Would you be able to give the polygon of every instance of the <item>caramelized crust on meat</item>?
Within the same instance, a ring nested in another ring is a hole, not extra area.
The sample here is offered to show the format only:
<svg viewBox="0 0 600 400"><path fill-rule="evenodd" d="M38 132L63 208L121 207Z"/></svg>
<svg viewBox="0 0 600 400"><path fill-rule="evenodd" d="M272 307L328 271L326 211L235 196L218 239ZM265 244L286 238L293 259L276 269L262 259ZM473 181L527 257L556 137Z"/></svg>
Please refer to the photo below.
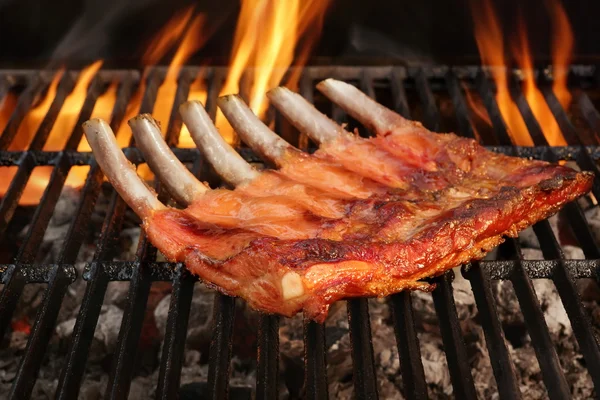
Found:
<svg viewBox="0 0 600 400"><path fill-rule="evenodd" d="M321 322L325 319L329 305L338 299L361 296L384 296L406 289L429 289L420 279L437 275L463 263L481 258L507 236L516 236L519 231L553 214L563 205L590 191L593 174L543 162L515 158L487 151L474 141L451 134L433 134L417 123L408 121L371 139L343 137L325 144L313 156L289 149L280 170L265 172L258 178L231 191L219 190L208 192L185 210L166 209L154 212L143 224L152 242L171 260L185 263L190 270L223 293L242 297L258 310L290 316L303 310L307 316Z"/></svg>

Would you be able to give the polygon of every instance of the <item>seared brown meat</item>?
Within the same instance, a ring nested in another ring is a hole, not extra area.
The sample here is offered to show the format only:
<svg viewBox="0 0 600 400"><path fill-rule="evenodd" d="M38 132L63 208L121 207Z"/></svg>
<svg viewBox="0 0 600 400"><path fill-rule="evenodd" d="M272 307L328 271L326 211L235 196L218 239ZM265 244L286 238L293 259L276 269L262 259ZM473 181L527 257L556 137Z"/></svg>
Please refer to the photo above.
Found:
<svg viewBox="0 0 600 400"><path fill-rule="evenodd" d="M562 205L591 190L592 175L549 163L520 159L489 152L470 139L460 138L453 134L435 134L381 106L346 83L328 80L319 85L323 92L378 135L370 139L357 138L322 115L299 96L279 87L270 93L271 101L300 129L322 145L313 156L298 151L262 125L240 99L232 95L221 99L219 105L242 139L279 168L257 173L222 141L199 103L182 105L183 119L205 156L225 179L236 186L235 190L209 190L190 176L169 151L150 117L141 116L131 122L137 141L156 174L187 208L181 210L163 206L141 183L114 143L114 136L106 123L95 119L85 124L85 132L101 166L119 192L144 220L144 228L153 244L171 260L185 263L189 270L223 293L242 297L258 310L291 316L302 309L308 317L323 322L330 304L342 298L365 296L384 296L406 289L428 289L422 279L437 275L460 264L479 258L501 242L504 235L516 236L518 231L556 212Z"/></svg>

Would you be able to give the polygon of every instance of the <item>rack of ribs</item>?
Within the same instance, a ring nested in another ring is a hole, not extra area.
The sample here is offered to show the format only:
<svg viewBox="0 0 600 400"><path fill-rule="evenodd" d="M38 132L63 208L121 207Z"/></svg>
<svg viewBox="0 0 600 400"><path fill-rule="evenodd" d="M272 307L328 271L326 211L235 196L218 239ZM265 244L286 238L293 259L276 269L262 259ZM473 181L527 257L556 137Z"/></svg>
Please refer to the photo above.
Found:
<svg viewBox="0 0 600 400"><path fill-rule="evenodd" d="M299 95L281 87L268 92L269 101L301 132L320 146L314 154L307 154L289 144L260 121L237 95L222 96L217 103L241 139L275 169L257 171L224 141L201 104L192 100L179 107L182 117L202 155L233 189L211 189L192 175L167 146L155 121L148 115L140 115L129 121L135 140L152 170L182 208L169 207L161 203L141 179L118 146L107 122L95 118L84 124L84 131L100 166L116 190L143 221L143 227L151 242L172 262L181 262L204 282L227 295L243 297L256 310L290 316L302 310L308 318L324 322L330 305L339 299L366 296L385 296L407 289L432 289L424 279L439 275L452 268L480 258L503 241L504 236L515 237L519 231L557 212L564 204L590 191L594 175L541 161L523 159L490 152L471 139L428 131L419 123L405 119L347 83L329 79L320 83L317 89L376 135L367 139L356 136L325 116Z"/></svg>

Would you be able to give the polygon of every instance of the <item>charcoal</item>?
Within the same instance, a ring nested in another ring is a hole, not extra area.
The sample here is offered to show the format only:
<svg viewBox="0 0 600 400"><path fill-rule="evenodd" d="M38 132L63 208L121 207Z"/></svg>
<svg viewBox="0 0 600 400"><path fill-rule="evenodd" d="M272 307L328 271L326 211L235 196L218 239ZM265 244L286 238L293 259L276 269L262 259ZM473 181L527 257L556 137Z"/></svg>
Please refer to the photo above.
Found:
<svg viewBox="0 0 600 400"><path fill-rule="evenodd" d="M113 352L117 342L123 311L119 308L113 305L102 306L101 312L98 321L89 353L89 360L92 362L102 360ZM72 335L76 319L74 318L60 324L56 327L56 331L60 339L69 340Z"/></svg>

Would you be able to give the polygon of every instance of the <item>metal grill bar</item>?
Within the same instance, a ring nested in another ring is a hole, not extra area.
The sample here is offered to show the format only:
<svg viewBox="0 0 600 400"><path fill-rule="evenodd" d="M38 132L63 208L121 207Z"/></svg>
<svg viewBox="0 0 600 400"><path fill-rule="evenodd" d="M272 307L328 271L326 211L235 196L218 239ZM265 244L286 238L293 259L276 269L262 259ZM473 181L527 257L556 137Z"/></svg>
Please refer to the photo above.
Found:
<svg viewBox="0 0 600 400"><path fill-rule="evenodd" d="M210 352L208 381L209 383L209 397L216 400L223 398L227 398L230 363L232 348L232 340L235 312L235 299L231 297L219 294L215 294L215 299L213 336L211 341Z"/></svg>
<svg viewBox="0 0 600 400"><path fill-rule="evenodd" d="M567 143L575 144L578 143L585 143L585 138L578 132L570 121L565 111L562 107L548 81L543 81L541 86L541 90L548 105L559 126L560 129L564 136Z"/></svg>
<svg viewBox="0 0 600 400"><path fill-rule="evenodd" d="M309 320L305 318L304 325L304 350L305 372L305 379L304 383L306 399L328 399L326 356L325 326ZM313 92L314 84L312 76L309 71L304 71L300 79L300 93L309 103L314 103L314 99ZM309 139L307 135L301 132L298 136L297 142L298 148L304 151L308 151L309 143Z"/></svg>
<svg viewBox="0 0 600 400"><path fill-rule="evenodd" d="M73 331L73 336L59 381L55 397L57 399L75 399L79 390L89 350L109 279L105 271L103 264L95 262L90 265L88 282L85 293ZM97 261L108 259L114 247L126 207L124 202L115 192L111 198L106 219L102 228L101 237L93 260Z"/></svg>
<svg viewBox="0 0 600 400"><path fill-rule="evenodd" d="M562 399L569 398L570 394L569 387L563 372L554 346L551 339L546 322L530 278L521 266L518 261L510 279L513 286L522 311L525 316L524 321L530 336L532 345L534 348L548 393L551 399ZM500 248L504 254L511 258L519 260L523 258L518 243L513 239L508 239Z"/></svg>
<svg viewBox="0 0 600 400"><path fill-rule="evenodd" d="M452 383L457 398L466 399L476 399L477 397L471 373L466 349L459 323L453 296L451 283L453 276L452 271L435 280L436 287L432 294L436 312L440 321L440 327ZM440 129L439 112L427 78L421 69L417 76L417 86L421 101L426 109L426 115L432 116L424 121L424 126L433 131Z"/></svg>
<svg viewBox="0 0 600 400"><path fill-rule="evenodd" d="M521 395L514 368L507 346L503 330L501 325L491 289L491 281L487 269L482 267L479 263L473 263L472 267L462 273L470 282L479 312L478 314L481 319L481 323L484 330L485 338L500 397L504 399L520 399Z"/></svg>
<svg viewBox="0 0 600 400"><path fill-rule="evenodd" d="M105 396L112 399L127 399L131 381L133 377L133 367L137 350L151 285L150 273L143 262L152 260L156 258L156 249L150 246L146 236L141 234L136 259L142 260L142 263L136 263L130 283L126 307L124 311L115 352L116 353L111 370Z"/></svg>
<svg viewBox="0 0 600 400"><path fill-rule="evenodd" d="M406 118L410 118L410 111L404 88L403 81L405 75L404 71L398 68L394 68L391 72L390 77L390 89L394 100L393 107L394 110L402 115Z"/></svg>
<svg viewBox="0 0 600 400"><path fill-rule="evenodd" d="M512 96L523 118L530 136L532 138L534 146L547 146L548 143L540 125L536 119L531 108L524 95L519 84L515 79L511 79L510 90Z"/></svg>
<svg viewBox="0 0 600 400"><path fill-rule="evenodd" d="M353 376L355 395L357 399L366 400L377 399L378 397L371 333L370 321L368 309L368 303L367 299L353 299L347 301L350 340L352 344Z"/></svg>
<svg viewBox="0 0 600 400"><path fill-rule="evenodd" d="M435 280L436 288L432 294L436 312L440 321L440 328L454 392L458 398L465 399L476 399L477 397L466 350L460 326L452 292L451 280L454 278L451 272Z"/></svg>
<svg viewBox="0 0 600 400"><path fill-rule="evenodd" d="M74 329L74 338L71 342L59 381L55 398L60 399L76 398L80 386L89 349L109 279L102 264L96 262L110 259L120 228L126 207L124 202L115 192L111 198L106 218L102 228L101 237L94 258L95 262L90 267L90 281L87 285L85 294ZM130 91L129 80L125 80L119 90L112 114L111 128L116 132L120 126L126 112ZM92 172L93 167L88 174L97 173L101 176L101 171L97 170Z"/></svg>
<svg viewBox="0 0 600 400"><path fill-rule="evenodd" d="M156 260L157 251L155 247L151 245L144 233L141 233L139 241L135 264L128 297L128 304L124 312L117 344L117 355L110 374L106 392L106 398L127 398L130 384L133 375L133 365L137 351L137 345L140 336L150 289L151 281L149 269L145 267L146 263ZM150 112L155 101L158 88L154 82L158 79L154 73L147 88L151 88L145 92L141 107L139 112ZM160 201L166 202L166 193L158 189ZM133 143L133 136L131 142Z"/></svg>
<svg viewBox="0 0 600 400"><path fill-rule="evenodd" d="M159 372L158 385L156 393L156 399L169 399L178 397L182 361L193 292L194 281L183 265L177 264L174 277L165 336ZM219 382L221 377L215 378L209 369L209 382ZM210 358L211 365L219 363L214 360L213 352L211 347ZM214 343L216 333L220 332L218 320L215 325ZM224 377L228 377L228 370L223 370ZM216 393L216 389L208 388ZM232 341L228 341L229 347ZM218 398L213 395L211 398ZM222 306L224 310L227 306Z"/></svg>
<svg viewBox="0 0 600 400"><path fill-rule="evenodd" d="M540 242L543 243L542 250L545 258L558 260L553 280L571 322L572 327L593 380L596 387L600 387L600 347L595 337L591 323L578 295L573 279L563 262L564 256L561 248L556 239L548 221L544 220L534 225L533 228Z"/></svg>
<svg viewBox="0 0 600 400"><path fill-rule="evenodd" d="M182 120L180 115L178 106L187 100L190 89L191 81L191 77L188 70L183 70L180 75L177 82L177 89L175 94L167 129L167 133L165 136L166 141L169 146L173 146L177 145L182 125Z"/></svg>
<svg viewBox="0 0 600 400"><path fill-rule="evenodd" d="M590 127L596 135L596 140L598 140L598 135L600 135L600 114L591 101L589 97L586 92L581 91L576 98L577 103L588 123Z"/></svg>
<svg viewBox="0 0 600 400"><path fill-rule="evenodd" d="M353 299L347 301L347 305L349 326L349 335L352 346L353 372L354 389L356 398L368 400L378 398L372 341L367 299ZM346 114L338 107L334 105L333 112L333 118L336 122L341 123L347 118ZM336 73L331 76L338 77ZM374 91L370 93L374 96Z"/></svg>
<svg viewBox="0 0 600 400"><path fill-rule="evenodd" d="M22 121L26 114L30 109L35 99L44 89L48 83L47 79L45 79L39 74L34 75L36 76L31 77L25 90L19 97L16 107L11 116L0 137L0 150L6 150L14 138Z"/></svg>
<svg viewBox="0 0 600 400"><path fill-rule="evenodd" d="M236 299L217 293L214 300L214 327L209 352L209 369L208 373L209 391L209 398L216 399L227 398L229 389L229 375L232 352L232 342L236 303ZM208 113L212 120L216 122L217 100L221 88L223 76L214 72L205 75L208 80L207 100L205 105ZM206 162L195 167L197 176L201 177L207 174L209 167Z"/></svg>
<svg viewBox="0 0 600 400"><path fill-rule="evenodd" d="M404 395L409 399L426 399L428 396L420 350L419 342L415 328L412 305L411 296L409 292L403 292L390 297L390 304L394 320L394 329L400 360L400 364L403 380ZM394 69L390 75L390 87L394 101L394 109L406 118L410 118L410 112L403 83L404 75L398 69Z"/></svg>
<svg viewBox="0 0 600 400"><path fill-rule="evenodd" d="M143 323L151 285L150 273L148 269L144 267L146 262L156 261L157 250L147 239L144 231L140 235L133 273L128 294L128 304L124 311L116 348L116 353L109 377L105 397L113 399L127 399L131 381L133 377L133 367ZM151 72L140 108L140 113L152 112L158 91L159 75ZM167 198L166 192L160 190L160 183L155 188L161 201L165 202ZM132 135L130 145L134 145L134 139Z"/></svg>
<svg viewBox="0 0 600 400"><path fill-rule="evenodd" d="M279 326L279 316L261 315L259 321L258 331L257 368L256 391L256 399L270 399L277 398L279 389L278 385L279 357L279 336L278 332Z"/></svg>
<svg viewBox="0 0 600 400"><path fill-rule="evenodd" d="M480 95L483 101L492 123L493 132L498 144L502 146L509 146L513 144L508 133L508 129L494 96L495 91L495 87L488 79L483 70L479 70L476 79L476 84Z"/></svg>
<svg viewBox="0 0 600 400"><path fill-rule="evenodd" d="M475 139L475 133L472 121L469 116L469 110L462 93L458 79L452 69L449 69L446 75L446 83L456 111L456 115L461 135L467 137Z"/></svg>
<svg viewBox="0 0 600 400"><path fill-rule="evenodd" d="M410 292L403 292L391 297L391 304L394 321L394 327L400 360L400 365L403 379L404 393L405 397L409 399L428 399L427 389L421 357L418 338L414 328L414 321L411 297Z"/></svg>

